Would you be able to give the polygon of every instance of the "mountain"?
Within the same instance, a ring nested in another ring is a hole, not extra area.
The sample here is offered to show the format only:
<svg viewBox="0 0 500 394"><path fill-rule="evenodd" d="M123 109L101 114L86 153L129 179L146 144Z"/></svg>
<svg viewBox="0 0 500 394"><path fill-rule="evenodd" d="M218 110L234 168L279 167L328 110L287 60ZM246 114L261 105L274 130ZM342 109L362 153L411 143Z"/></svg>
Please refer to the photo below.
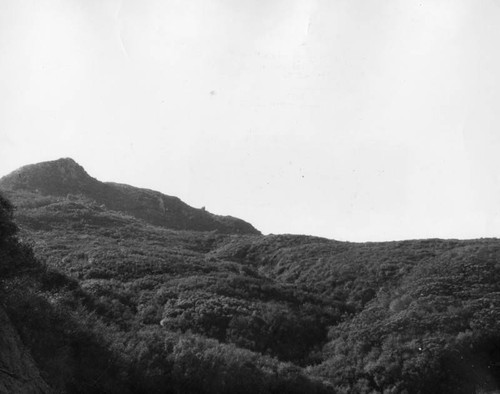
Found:
<svg viewBox="0 0 500 394"><path fill-rule="evenodd" d="M168 229L122 213L109 210L84 197L73 200L23 191L10 194L16 210L0 194L0 304L5 310L23 345L38 367L43 381L51 388L50 392L77 394L98 393L120 394L261 393L331 393L328 385L311 376L298 364L324 341L328 324L338 319L340 310L306 290L279 283L258 273L258 268L217 257L215 250L230 240L252 238L260 236ZM1 348L5 353L4 359L15 359L17 348ZM13 387L0 370L0 386Z"/></svg>
<svg viewBox="0 0 500 394"><path fill-rule="evenodd" d="M103 205L107 209L124 213L143 220L154 225L180 230L209 231L218 231L224 233L247 234L261 234L253 226L243 220L228 216L221 216L212 214L202 209L196 209L186 204L176 197L168 196L156 191L138 188L122 184L101 182L87 174L83 167L70 158L62 159L24 166L0 179L0 191L15 193L31 192L43 196L52 196L65 198L69 200L89 199L99 205Z"/></svg>
<svg viewBox="0 0 500 394"><path fill-rule="evenodd" d="M500 239L452 240L433 239L367 243L341 242L312 236L243 234L164 226L164 221L147 220L132 209L117 209L96 190L110 186L91 179L75 164L42 183L39 175L3 177L2 188L16 209L0 196L0 302L25 349L27 359L33 359L43 380L56 393L183 393L436 393L497 393L500 387ZM134 189L133 197L143 189Z"/></svg>

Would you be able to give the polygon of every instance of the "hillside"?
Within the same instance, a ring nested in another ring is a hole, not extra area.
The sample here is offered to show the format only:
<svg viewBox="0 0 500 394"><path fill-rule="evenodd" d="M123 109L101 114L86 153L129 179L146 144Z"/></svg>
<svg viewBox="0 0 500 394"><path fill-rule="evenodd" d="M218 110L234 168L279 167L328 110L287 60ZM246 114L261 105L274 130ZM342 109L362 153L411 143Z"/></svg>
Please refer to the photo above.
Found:
<svg viewBox="0 0 500 394"><path fill-rule="evenodd" d="M0 393L28 393L45 394L51 392L50 388L40 376L40 372L29 352L21 341L17 332L3 308L0 309Z"/></svg>
<svg viewBox="0 0 500 394"><path fill-rule="evenodd" d="M83 168L73 160L69 158L24 166L0 179L0 189L9 194L20 192L30 192L45 196L59 197L70 201L82 198L86 198L110 210L121 212L144 220L149 223L168 228L182 230L207 231L219 231L225 233L260 234L253 226L242 220L228 216L222 216L214 215L202 209L196 209L189 206L176 197L168 196L156 191L138 188L122 184L101 182L89 176Z"/></svg>
<svg viewBox="0 0 500 394"><path fill-rule="evenodd" d="M45 186L33 176L16 182L12 174L0 182L16 207L14 219L20 228L18 240L0 245L6 258L8 270L1 272L2 304L45 380L56 392L165 393L492 393L500 387L500 241L496 239L466 240L418 240L372 243L350 243L309 236L242 234L172 228L137 215L135 210L110 209L92 188L95 181L78 174ZM2 228L14 232L9 215L0 216Z"/></svg>

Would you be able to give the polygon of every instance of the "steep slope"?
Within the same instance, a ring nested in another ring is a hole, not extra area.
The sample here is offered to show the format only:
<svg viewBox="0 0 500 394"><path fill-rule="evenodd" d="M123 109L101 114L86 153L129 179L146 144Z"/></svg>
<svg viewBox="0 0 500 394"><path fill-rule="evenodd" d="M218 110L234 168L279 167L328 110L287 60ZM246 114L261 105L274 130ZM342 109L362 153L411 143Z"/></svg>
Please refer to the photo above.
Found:
<svg viewBox="0 0 500 394"><path fill-rule="evenodd" d="M209 232L172 231L104 208L88 200L59 201L54 197L41 198L34 193L35 200L19 200L16 218L24 230L24 236L33 238L37 255L44 258L52 268L62 271L79 281L83 289L96 300L96 307L103 322L118 325L120 332L129 332L138 326L162 336L180 332L184 341L187 335L214 340L210 348L224 345L293 363L298 372L310 379L326 382L325 389L332 386L339 392L360 393L387 392L430 393L469 393L494 390L500 380L500 338L498 334L500 315L500 240L494 239L461 241L436 239L374 243L349 243L308 236L280 235L269 236L224 234ZM122 335L113 331L110 336L123 342ZM137 337L130 337L133 344Z"/></svg>
<svg viewBox="0 0 500 394"><path fill-rule="evenodd" d="M0 306L0 393L39 394L47 394L53 392L40 375L40 371L33 360L31 355L24 345L21 341L17 332L4 310Z"/></svg>
<svg viewBox="0 0 500 394"><path fill-rule="evenodd" d="M61 289L78 290L78 284L61 274L50 270L35 257L30 246L19 239L17 226L13 222L13 206L0 194L0 393L58 393L105 392L110 393L108 382L112 381L112 386L120 389L120 393L126 394L117 377L118 368L105 345L101 335L92 333L87 327L82 327L81 320L74 318L72 310L78 302L78 297L72 296L72 309L62 307L55 302L54 296L62 297Z"/></svg>
<svg viewBox="0 0 500 394"><path fill-rule="evenodd" d="M57 160L24 166L0 179L0 187L9 197L18 200L23 198L22 194L27 192L34 193L44 196L52 196L64 198L68 200L74 200L84 197L104 206L108 209L121 212L144 220L152 224L168 228L181 230L210 231L214 230L224 233L247 234L260 234L253 226L243 220L228 216L220 216L212 214L202 209L196 209L186 204L176 197L171 197L155 191L143 189L121 184L100 182L87 174L85 170L72 159L66 158Z"/></svg>
<svg viewBox="0 0 500 394"><path fill-rule="evenodd" d="M23 234L35 240L35 252L53 267L77 279L83 287L100 298L106 293L105 314L114 322L120 321L127 329L134 323L162 326L172 330L192 331L226 342L230 342L252 350L273 355L283 360L306 364L311 352L318 350L325 341L329 325L338 320L343 311L343 305L325 297L319 298L312 292L290 283L284 284L258 272L251 264L227 260L210 251L238 235L228 235L211 232L175 231L148 224L131 216L121 215L84 201L60 202L44 199L46 205L27 209L22 202L17 204L16 219L24 230ZM262 238L257 235L246 235L250 238ZM130 316L124 322L122 315ZM246 323L254 326L251 330Z"/></svg>
<svg viewBox="0 0 500 394"><path fill-rule="evenodd" d="M32 293L46 298L46 310L66 310L84 328L68 327L69 344L86 332L98 333L99 351L91 350L85 356L107 365L109 357L117 362L100 387L120 387L121 392L140 393L244 393L330 392L341 393L497 393L500 386L500 239L459 240L436 239L370 243L350 243L309 236L242 234L171 229L140 217L132 210L112 209L93 196L99 196L100 182L66 171L61 183L29 181L27 186L18 187L12 178L3 181L17 208L15 218L22 229L21 237L32 241L35 253L53 271ZM36 340L33 345L35 361L43 366L46 340ZM69 377L82 368L81 351L89 346L78 346ZM13 322L22 327L28 314L6 309ZM56 368L44 369L58 387L69 387L67 378L58 384ZM38 312L39 317L24 339L38 333L44 313ZM130 196L143 190L105 184ZM69 185L80 193L68 196L59 190ZM95 375L97 367L86 371L77 384ZM47 329L41 337L59 337ZM60 359L74 352L63 351ZM0 233L12 230L0 226ZM45 195L33 185L46 189ZM15 258L7 266L15 266ZM88 387L80 393L92 392Z"/></svg>
<svg viewBox="0 0 500 394"><path fill-rule="evenodd" d="M304 369L287 361L307 359L312 349L319 349L325 338L327 327L340 316L334 307L331 312L312 305L325 302L293 286L283 286L240 264L211 258L206 253L229 236L216 232L176 231L153 225L129 215L105 209L93 201L79 197L70 200L36 193L15 193L16 220L21 226L20 238L31 242L39 259L47 263L47 267L34 260L29 248L16 241L16 230L12 223L12 209L8 203L0 206L0 235L11 240L0 245L0 299L51 388L60 393L118 393L122 394L171 393L330 393L329 386L307 375Z"/></svg>

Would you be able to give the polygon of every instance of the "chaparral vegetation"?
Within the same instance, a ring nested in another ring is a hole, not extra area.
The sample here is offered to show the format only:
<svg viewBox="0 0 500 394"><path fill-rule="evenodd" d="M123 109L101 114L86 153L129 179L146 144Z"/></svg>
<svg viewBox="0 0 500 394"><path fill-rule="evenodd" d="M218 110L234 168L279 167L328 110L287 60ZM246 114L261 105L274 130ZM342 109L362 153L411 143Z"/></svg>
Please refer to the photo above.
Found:
<svg viewBox="0 0 500 394"><path fill-rule="evenodd" d="M23 168L0 180L0 309L4 310L48 387L38 390L57 393L481 393L494 392L500 382L500 240L492 239L460 241L435 239L376 243L349 243L308 236L263 235L241 219L214 216L204 209L196 210L174 198L128 186L102 183L88 176L76 163L68 159ZM10 372L0 370L0 381Z"/></svg>

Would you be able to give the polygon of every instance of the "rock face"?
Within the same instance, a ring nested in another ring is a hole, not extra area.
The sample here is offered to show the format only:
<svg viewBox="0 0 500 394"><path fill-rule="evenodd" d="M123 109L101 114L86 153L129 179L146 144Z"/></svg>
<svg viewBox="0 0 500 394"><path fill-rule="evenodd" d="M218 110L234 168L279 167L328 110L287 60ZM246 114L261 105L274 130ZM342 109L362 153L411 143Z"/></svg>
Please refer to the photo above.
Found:
<svg viewBox="0 0 500 394"><path fill-rule="evenodd" d="M47 394L53 392L41 377L38 369L30 354L24 347L16 331L4 310L0 306L0 393L25 394Z"/></svg>
<svg viewBox="0 0 500 394"><path fill-rule="evenodd" d="M240 219L229 216L221 216L212 214L202 209L196 209L186 204L176 197L168 196L156 191L138 188L122 184L101 182L87 174L83 167L70 158L65 158L57 160L24 166L0 179L0 189L7 191L26 191L46 195L72 198L85 197L105 206L111 210L118 211L144 220L154 225L179 230L204 231L218 231L222 233L237 234L261 234L252 225Z"/></svg>

